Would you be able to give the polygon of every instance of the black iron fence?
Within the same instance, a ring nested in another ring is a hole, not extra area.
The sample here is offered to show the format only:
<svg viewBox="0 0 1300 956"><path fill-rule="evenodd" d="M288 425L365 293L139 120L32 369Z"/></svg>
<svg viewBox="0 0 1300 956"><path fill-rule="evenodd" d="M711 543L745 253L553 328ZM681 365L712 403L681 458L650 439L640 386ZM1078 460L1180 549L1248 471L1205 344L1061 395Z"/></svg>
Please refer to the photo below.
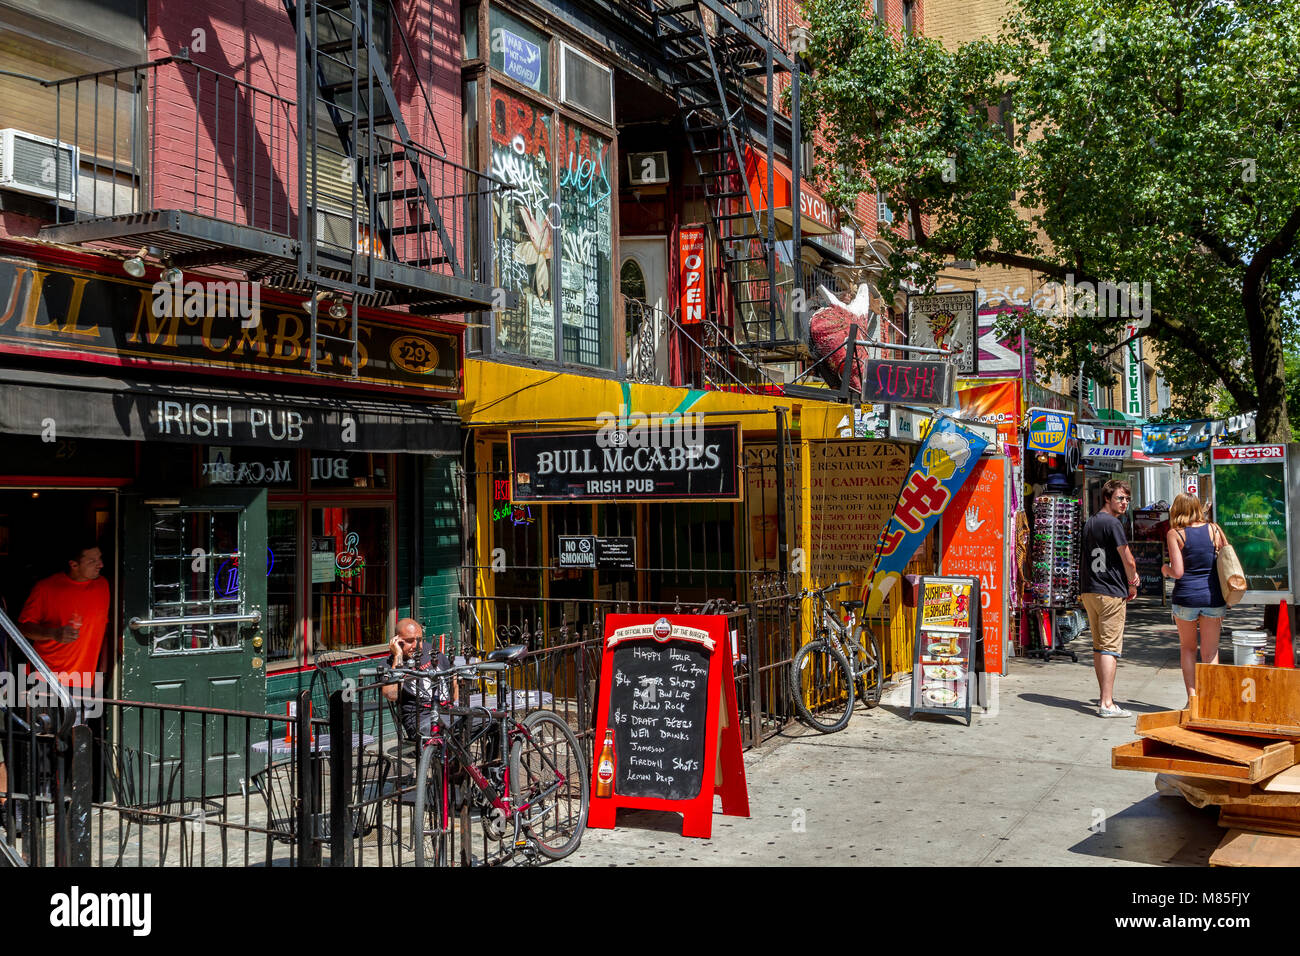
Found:
<svg viewBox="0 0 1300 956"><path fill-rule="evenodd" d="M415 811L419 747L405 733L376 666L332 693L324 712L313 711L310 691L300 694L294 715L274 715L73 695L74 710L39 700L0 711L7 777L0 791L0 859L32 866L192 867L307 866L403 866L415 864ZM576 734L589 769L593 758L602 658L603 607L584 628L560 627L557 641L541 641L497 678L462 682L457 713L484 706L522 716L541 709L554 714ZM784 728L792 716L785 673L797 636L799 601L775 589L743 605L708 606L635 602L607 609L647 613L726 613L737 654L733 677L744 746L754 746ZM453 791L453 814L444 835L451 865L489 865L511 859L512 844L483 824L490 809L474 802L468 789ZM495 613L507 630L537 614L545 621L545 611L514 606ZM470 722L464 720L456 731L469 747ZM547 635L544 625L527 635Z"/></svg>

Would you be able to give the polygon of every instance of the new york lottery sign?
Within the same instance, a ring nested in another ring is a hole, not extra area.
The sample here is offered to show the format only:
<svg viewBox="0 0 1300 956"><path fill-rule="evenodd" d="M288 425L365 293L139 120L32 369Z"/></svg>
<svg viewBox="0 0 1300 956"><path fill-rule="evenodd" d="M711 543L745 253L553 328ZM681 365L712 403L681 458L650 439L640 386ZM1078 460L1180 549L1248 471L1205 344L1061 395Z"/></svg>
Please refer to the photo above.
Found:
<svg viewBox="0 0 1300 956"><path fill-rule="evenodd" d="M1060 454L1065 454L1071 427L1072 418L1070 414L1042 408L1030 408L1029 413L1029 434L1027 446L1029 450Z"/></svg>

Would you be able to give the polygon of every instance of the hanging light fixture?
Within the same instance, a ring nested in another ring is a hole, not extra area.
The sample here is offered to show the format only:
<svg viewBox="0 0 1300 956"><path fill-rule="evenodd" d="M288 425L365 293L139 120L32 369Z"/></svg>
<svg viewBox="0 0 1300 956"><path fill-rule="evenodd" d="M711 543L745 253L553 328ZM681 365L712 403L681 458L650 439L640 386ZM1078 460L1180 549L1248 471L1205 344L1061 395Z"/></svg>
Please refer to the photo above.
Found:
<svg viewBox="0 0 1300 956"><path fill-rule="evenodd" d="M306 300L302 302L302 308L306 311L314 314L317 305L328 297L329 293L323 290L316 292L313 298Z"/></svg>
<svg viewBox="0 0 1300 956"><path fill-rule="evenodd" d="M349 314L348 308L344 304L341 298L334 297L329 307L329 316L335 319L341 319L346 318Z"/></svg>
<svg viewBox="0 0 1300 956"><path fill-rule="evenodd" d="M136 278L144 277L145 271L144 257L148 254L148 247L142 247L132 256L124 260L123 267L127 274Z"/></svg>
<svg viewBox="0 0 1300 956"><path fill-rule="evenodd" d="M184 282L184 273L180 268L172 264L170 260L164 260L165 267L161 274L161 280L168 285Z"/></svg>

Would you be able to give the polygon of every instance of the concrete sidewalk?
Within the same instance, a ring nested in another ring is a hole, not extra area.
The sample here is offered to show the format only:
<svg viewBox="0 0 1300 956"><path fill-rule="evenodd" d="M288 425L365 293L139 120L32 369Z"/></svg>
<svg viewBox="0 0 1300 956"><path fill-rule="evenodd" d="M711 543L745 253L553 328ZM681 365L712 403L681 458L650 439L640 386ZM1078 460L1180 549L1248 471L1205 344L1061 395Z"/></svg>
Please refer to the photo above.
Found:
<svg viewBox="0 0 1300 956"><path fill-rule="evenodd" d="M678 815L623 810L616 830L587 830L580 848L564 865L865 865L1204 866L1223 835L1214 809L1196 810L1181 800L1156 795L1153 774L1112 770L1110 748L1135 738L1133 719L1099 719L1090 637L1087 631L1070 645L1080 662L1013 659L990 714L976 714L969 729L961 719L924 715L909 720L907 683L893 689L875 711L857 709L846 731L825 736L796 727L746 756L751 818L715 816L712 840L682 838ZM1116 680L1116 702L1134 713L1180 708L1186 699L1178 658L1178 639L1168 609L1148 597L1130 606L1124 653ZM1230 630L1261 627L1262 608L1231 608L1225 623L1220 661L1232 663Z"/></svg>

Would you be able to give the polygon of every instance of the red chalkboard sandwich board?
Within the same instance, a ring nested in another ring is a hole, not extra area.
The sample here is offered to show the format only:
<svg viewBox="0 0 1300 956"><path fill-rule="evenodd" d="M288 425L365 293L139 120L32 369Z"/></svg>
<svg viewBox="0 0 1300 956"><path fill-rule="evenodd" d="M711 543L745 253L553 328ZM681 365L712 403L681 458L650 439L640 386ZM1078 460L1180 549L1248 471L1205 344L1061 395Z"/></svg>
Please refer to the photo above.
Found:
<svg viewBox="0 0 1300 956"><path fill-rule="evenodd" d="M683 836L710 838L715 794L720 796L723 814L749 817L737 704L735 698L728 619L724 616L612 614L606 618L588 827L613 829L618 808L651 809L683 814Z"/></svg>

